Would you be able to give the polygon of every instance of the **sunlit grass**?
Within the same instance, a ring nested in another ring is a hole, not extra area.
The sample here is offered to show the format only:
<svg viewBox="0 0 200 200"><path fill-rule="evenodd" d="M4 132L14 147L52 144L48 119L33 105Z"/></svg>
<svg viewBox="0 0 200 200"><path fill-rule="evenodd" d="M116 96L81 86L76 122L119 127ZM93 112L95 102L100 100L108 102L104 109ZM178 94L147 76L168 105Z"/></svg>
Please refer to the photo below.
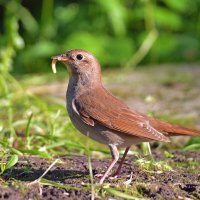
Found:
<svg viewBox="0 0 200 200"><path fill-rule="evenodd" d="M81 135L73 127L66 113L65 104L57 104L49 100L45 101L45 100L29 93L25 89L25 84L27 87L27 82L21 86L14 78L10 76L1 76L1 80L0 84L1 90L0 96L1 96L0 114L1 120L0 129L1 133L0 138L1 144L4 149L8 149L12 153L14 152L20 155L36 155L49 158L58 155L72 152L77 153L84 153L85 149L82 140L86 140L87 138ZM89 147L98 150L98 145L92 145L91 140L89 143ZM49 81L48 75L44 80Z"/></svg>
<svg viewBox="0 0 200 200"><path fill-rule="evenodd" d="M105 184L101 186L93 179L91 157L95 155L96 158L110 157L109 151L106 147L91 140L85 136L81 135L72 125L66 111L65 102L64 97L61 102L60 97L52 97L47 94L39 96L32 94L27 90L31 85L32 87L59 81L66 82L66 77L61 73L54 77L50 74L30 77L30 76L25 77L19 82L9 74L1 74L0 85L0 118L2 119L0 123L0 153L5 157L0 161L1 173L13 166L18 161L18 156L33 155L46 158L51 158L52 163L54 163L54 157L67 154L86 154L88 162L90 185L83 185L83 188L74 187L40 177L38 184L43 185L48 185L60 188L78 190L87 190L91 192L93 198L96 197L104 198L110 195L118 196L124 199L138 199L142 198L142 194L137 187L129 186L121 181L110 184ZM150 172L153 170L161 170L163 171L172 169L170 165L164 161L154 161L153 156L147 160L139 156L135 164L143 170ZM8 187L12 181L13 186L23 184L23 181L14 180L5 182L0 180L4 184L3 185ZM144 153L151 154L149 146L143 146ZM174 119L167 116L163 117L176 122L182 119ZM167 152L166 157L174 156L168 153ZM198 144L190 142L188 145L194 145ZM190 123L192 119L190 119L186 122ZM51 80L55 77L54 81Z"/></svg>

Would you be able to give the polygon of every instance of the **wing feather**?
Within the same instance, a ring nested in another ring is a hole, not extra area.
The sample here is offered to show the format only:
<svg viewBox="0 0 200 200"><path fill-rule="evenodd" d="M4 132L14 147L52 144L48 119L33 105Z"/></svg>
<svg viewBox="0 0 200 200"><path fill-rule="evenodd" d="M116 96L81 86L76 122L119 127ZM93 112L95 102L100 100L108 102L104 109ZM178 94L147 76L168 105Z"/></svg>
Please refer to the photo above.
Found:
<svg viewBox="0 0 200 200"><path fill-rule="evenodd" d="M138 112L131 109L126 105L122 102L113 96L107 91L102 87L98 93L95 91L90 89L90 93L81 95L74 100L75 105L77 110L83 118L83 122L87 118L94 121L94 123L99 123L109 128L126 134L135 136L142 137L152 140L164 141L168 142L170 140L160 132L151 126L147 117Z"/></svg>
<svg viewBox="0 0 200 200"><path fill-rule="evenodd" d="M195 130L183 127L176 125L175 125L165 122L152 118L150 118L150 122L152 125L154 127L162 131L162 132L166 132L167 133L171 136L181 135L194 136L200 136L200 132L199 130Z"/></svg>

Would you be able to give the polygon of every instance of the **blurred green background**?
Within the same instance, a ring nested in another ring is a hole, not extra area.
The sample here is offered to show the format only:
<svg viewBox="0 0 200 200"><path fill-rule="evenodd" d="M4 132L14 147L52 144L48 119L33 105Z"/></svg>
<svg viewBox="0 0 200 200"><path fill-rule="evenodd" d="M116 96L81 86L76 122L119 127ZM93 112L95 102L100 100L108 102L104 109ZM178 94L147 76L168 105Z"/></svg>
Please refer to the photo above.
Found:
<svg viewBox="0 0 200 200"><path fill-rule="evenodd" d="M200 55L200 0L111 0L107 1L97 0L36 0L32 1L28 0L0 0L0 70L12 70L12 72L20 74L28 73L43 72L49 71L50 61L50 56L62 53L73 48L82 48L92 52L100 61L104 67L113 67L117 68L122 67L130 68L139 64L144 65L157 63L186 62L195 62L199 61Z"/></svg>

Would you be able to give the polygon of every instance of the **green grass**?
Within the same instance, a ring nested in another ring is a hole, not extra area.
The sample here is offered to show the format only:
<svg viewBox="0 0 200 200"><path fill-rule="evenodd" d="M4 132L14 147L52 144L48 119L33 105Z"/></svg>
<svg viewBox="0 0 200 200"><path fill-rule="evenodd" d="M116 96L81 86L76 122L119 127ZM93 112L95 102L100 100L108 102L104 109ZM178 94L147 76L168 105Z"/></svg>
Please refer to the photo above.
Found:
<svg viewBox="0 0 200 200"><path fill-rule="evenodd" d="M66 112L65 101L60 101L50 96L36 96L26 91L26 88L51 83L54 81L65 81L64 73L59 73L56 77L51 74L36 76L25 76L22 78L19 77L20 82L8 73L0 73L0 118L2 119L0 122L0 173L13 166L18 160L18 156L27 155L35 155L40 157L49 158L70 153L83 154L87 155L89 167L91 185L85 185L82 189L91 191L92 197L96 195L102 198L106 197L108 194L120 197L124 199L139 199L143 196L138 192L137 187L131 187L121 182L113 185L107 184L100 186L93 181L91 156L95 154L95 157L103 157L110 156L109 151L106 147L91 140L77 132L72 125ZM171 169L169 165L163 161L160 162L150 161L141 158L135 163L146 171L154 169L163 170L169 170ZM40 185L51 185L55 187L70 189L71 186L62 184L42 178L41 177L37 180ZM6 188L10 185L22 185L23 181L11 180L7 182L0 180ZM147 146L142 149L145 151L149 150ZM188 145L195 145L191 141ZM177 122L180 119L171 119ZM76 190L80 190L80 188L72 188ZM167 115L163 118L169 118Z"/></svg>
<svg viewBox="0 0 200 200"><path fill-rule="evenodd" d="M85 150L85 146L81 143L82 139L87 140L87 138L78 133L73 127L67 115L65 104L57 103L49 97L39 97L28 93L23 88L27 87L27 80L22 80L23 86L15 83L19 83L14 78L10 76L1 76L1 80L0 85L1 89L0 98L1 96L0 115L2 120L0 126L1 132L0 139L2 147L13 151L17 151L18 153L36 155L44 157L50 157L70 152L74 152L83 153ZM88 148L98 149L98 145L94 145L89 141L90 144ZM43 80L49 81L48 76L40 78ZM30 83L35 80L35 76L32 81L29 79Z"/></svg>

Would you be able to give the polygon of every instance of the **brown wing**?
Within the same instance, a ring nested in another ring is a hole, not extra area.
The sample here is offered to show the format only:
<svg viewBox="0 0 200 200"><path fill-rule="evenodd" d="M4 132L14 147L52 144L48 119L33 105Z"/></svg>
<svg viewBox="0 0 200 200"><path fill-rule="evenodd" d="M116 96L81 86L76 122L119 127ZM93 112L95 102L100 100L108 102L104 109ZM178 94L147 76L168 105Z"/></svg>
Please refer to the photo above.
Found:
<svg viewBox="0 0 200 200"><path fill-rule="evenodd" d="M74 101L75 108L82 118L84 122L90 125L94 125L94 123L98 123L102 124L107 127L114 130L125 133L129 135L137 136L142 138L146 138L151 140L164 141L168 143L169 139L150 125L148 118L141 114L129 108L122 102L113 96L107 91L103 88L99 88L97 92L93 90L78 97ZM93 123L90 121L92 120L95 122Z"/></svg>
<svg viewBox="0 0 200 200"><path fill-rule="evenodd" d="M149 118L150 124L155 128L161 131L162 132L170 133L168 134L171 136L181 135L196 136L200 136L200 131L196 130L194 130L187 128L176 125L171 124L166 122L163 122L159 120L153 118Z"/></svg>

